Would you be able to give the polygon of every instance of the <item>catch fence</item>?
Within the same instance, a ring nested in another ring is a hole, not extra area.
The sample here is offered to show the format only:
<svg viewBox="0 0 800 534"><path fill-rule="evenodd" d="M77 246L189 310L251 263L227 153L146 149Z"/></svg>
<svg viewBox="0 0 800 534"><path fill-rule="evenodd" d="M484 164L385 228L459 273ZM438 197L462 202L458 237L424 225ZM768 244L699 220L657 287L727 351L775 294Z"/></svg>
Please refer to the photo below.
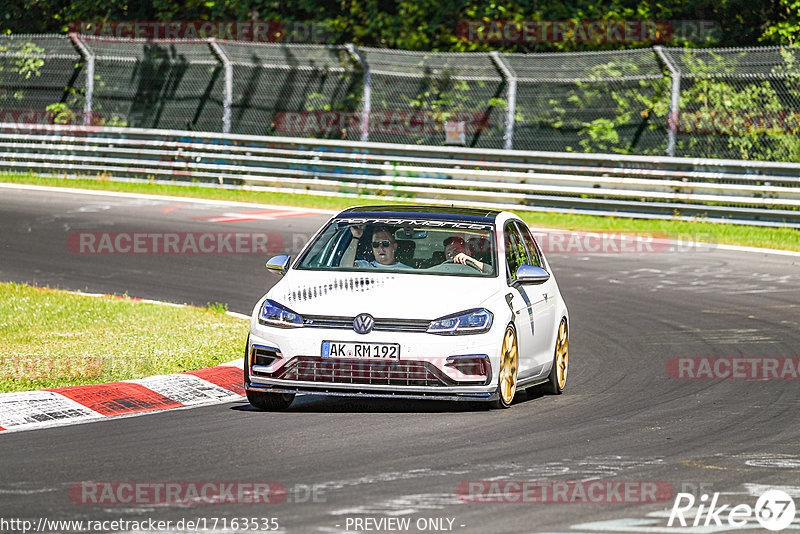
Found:
<svg viewBox="0 0 800 534"><path fill-rule="evenodd" d="M66 35L0 35L0 122L30 124L55 123L359 141L435 146L452 143L474 148L714 158L800 162L800 48L690 49L657 47L617 51L533 54L412 52L352 46L264 43L205 39L183 40L140 40L70 34Z"/></svg>

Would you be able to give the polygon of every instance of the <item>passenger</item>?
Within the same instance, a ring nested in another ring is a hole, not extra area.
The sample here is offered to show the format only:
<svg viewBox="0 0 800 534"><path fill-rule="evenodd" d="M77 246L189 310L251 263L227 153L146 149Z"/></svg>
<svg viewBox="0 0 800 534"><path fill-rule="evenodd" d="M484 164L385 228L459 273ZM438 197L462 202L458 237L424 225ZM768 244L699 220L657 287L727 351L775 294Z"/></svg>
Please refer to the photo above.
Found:
<svg viewBox="0 0 800 534"><path fill-rule="evenodd" d="M395 256L398 246L393 233L388 227L376 227L372 234L372 249L374 260L370 261L362 260L354 260L354 266L359 267L392 268L405 268L410 269L411 267L397 261Z"/></svg>
<svg viewBox="0 0 800 534"><path fill-rule="evenodd" d="M452 262L466 265L468 262L483 272L490 272L491 267L476 259L470 256L466 252L466 244L463 238L459 236L452 236L444 239L445 253L446 261L452 261Z"/></svg>
<svg viewBox="0 0 800 534"><path fill-rule="evenodd" d="M355 259L359 248L360 241L364 233L365 225L361 224L359 225L354 225L349 227L351 234L351 240L341 259L340 264L343 267L353 267L355 264Z"/></svg>

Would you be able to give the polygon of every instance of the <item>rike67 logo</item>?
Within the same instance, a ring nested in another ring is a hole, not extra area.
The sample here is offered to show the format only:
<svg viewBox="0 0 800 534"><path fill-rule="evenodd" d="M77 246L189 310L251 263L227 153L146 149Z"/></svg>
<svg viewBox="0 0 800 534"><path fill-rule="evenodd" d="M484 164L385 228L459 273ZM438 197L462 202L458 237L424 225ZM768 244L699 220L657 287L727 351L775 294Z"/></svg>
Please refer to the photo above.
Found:
<svg viewBox="0 0 800 534"><path fill-rule="evenodd" d="M755 526L753 519L764 528L771 531L780 531L787 528L794 521L796 509L794 500L786 492L776 489L770 489L762 494L758 499L754 507L747 504L732 505L719 503L720 493L714 493L709 502L709 495L702 495L697 503L694 495L687 493L677 493L667 524L668 527L726 527L741 529Z"/></svg>

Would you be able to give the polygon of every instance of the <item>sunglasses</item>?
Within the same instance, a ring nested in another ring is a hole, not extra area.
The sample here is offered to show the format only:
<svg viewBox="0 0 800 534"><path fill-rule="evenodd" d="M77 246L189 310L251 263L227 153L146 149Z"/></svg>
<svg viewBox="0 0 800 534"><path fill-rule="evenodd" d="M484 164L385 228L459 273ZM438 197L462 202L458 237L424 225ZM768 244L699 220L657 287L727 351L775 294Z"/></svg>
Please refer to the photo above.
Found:
<svg viewBox="0 0 800 534"><path fill-rule="evenodd" d="M372 248L377 248L379 247L388 248L392 245L391 241L387 240L383 240L379 241L373 241L372 244Z"/></svg>

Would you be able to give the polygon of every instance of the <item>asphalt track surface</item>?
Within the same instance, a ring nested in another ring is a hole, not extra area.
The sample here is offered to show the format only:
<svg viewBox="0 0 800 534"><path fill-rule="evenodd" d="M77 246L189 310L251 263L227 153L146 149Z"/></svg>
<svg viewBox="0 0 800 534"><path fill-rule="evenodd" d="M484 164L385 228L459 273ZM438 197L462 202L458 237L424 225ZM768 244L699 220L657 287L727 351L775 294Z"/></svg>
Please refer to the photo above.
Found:
<svg viewBox="0 0 800 534"><path fill-rule="evenodd" d="M665 482L677 491L721 493L720 503L753 505L764 487L783 487L800 504L800 385L798 380L679 380L668 377L667 362L672 357L797 357L800 344L800 258L716 250L684 249L640 254L548 254L571 313L569 384L563 396L531 396L520 392L511 410L486 410L470 404L301 397L285 413L261 413L240 402L83 424L0 435L0 514L1 518L112 520L246 518L276 518L283 532L389 532L394 524L363 523L355 530L353 519L410 518L412 533L427 519L452 518L452 532L723 532L731 529L670 528L665 525L674 499L658 503L465 503L456 490L465 481L570 481L581 480ZM264 256L248 254L96 255L71 253L65 243L72 232L265 231L282 233L288 244L313 232L327 217L318 215L238 222L209 222L218 215L258 210L116 197L0 189L0 280L199 304L225 302L231 310L248 314L259 297L277 279L263 270ZM281 504L84 504L69 497L70 486L83 481L134 482L279 482L290 491ZM752 518L744 532L765 532ZM800 513L791 528L800 529Z"/></svg>

